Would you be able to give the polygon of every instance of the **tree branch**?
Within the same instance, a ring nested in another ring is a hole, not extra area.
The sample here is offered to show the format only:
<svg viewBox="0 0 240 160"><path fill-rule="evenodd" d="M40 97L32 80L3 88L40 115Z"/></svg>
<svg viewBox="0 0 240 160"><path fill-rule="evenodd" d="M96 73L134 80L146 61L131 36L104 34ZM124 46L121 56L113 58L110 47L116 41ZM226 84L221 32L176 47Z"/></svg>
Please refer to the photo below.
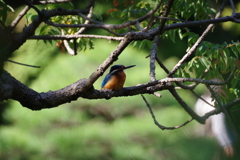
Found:
<svg viewBox="0 0 240 160"><path fill-rule="evenodd" d="M24 1L27 5L35 10L38 14L40 17L42 14L42 13L32 2L28 0L24 0Z"/></svg>
<svg viewBox="0 0 240 160"><path fill-rule="evenodd" d="M27 39L35 39L50 40L68 40L82 38L89 38L104 39L118 41L120 41L124 39L124 37L116 37L110 36L94 35L81 34L79 35L37 35L31 36Z"/></svg>
<svg viewBox="0 0 240 160"><path fill-rule="evenodd" d="M93 7L91 7L87 16L87 18L91 18L93 13ZM87 27L82 27L84 28L80 28L78 32L74 33L76 34L80 34L83 33L86 28ZM85 20L84 24L88 24L91 22L89 20Z"/></svg>
<svg viewBox="0 0 240 160"><path fill-rule="evenodd" d="M209 112L205 113L204 117L203 115L202 118L206 120L210 117L210 116L218 114L222 112L222 108L219 107ZM231 109L232 107L240 103L240 98L238 98L233 101L229 103L224 105L223 107L227 110Z"/></svg>
<svg viewBox="0 0 240 160"><path fill-rule="evenodd" d="M77 55L76 47L75 46L77 44L74 43L74 50L71 48L67 40L63 40L64 47L65 47L69 54L73 56L73 55ZM63 36L65 35L64 32L63 28L61 31L61 32ZM74 41L76 40L75 38Z"/></svg>
<svg viewBox="0 0 240 160"><path fill-rule="evenodd" d="M145 97L142 95L141 95L148 108L153 119L155 124L161 129L163 130L168 129L166 130L171 130L180 128L186 125L193 120L192 118L188 120L182 124L177 126L171 127L166 127L160 124L159 123L156 119L156 118L152 109L150 105L147 101Z"/></svg>
<svg viewBox="0 0 240 160"><path fill-rule="evenodd" d="M70 2L75 0L48 0L46 1L35 1L32 3L36 5L43 4L53 4L57 3Z"/></svg>
<svg viewBox="0 0 240 160"><path fill-rule="evenodd" d="M174 88L170 88L169 90L170 92L173 96L183 108L191 117L199 122L199 123L204 124L205 122L205 120L199 116L185 103L178 94Z"/></svg>
<svg viewBox="0 0 240 160"><path fill-rule="evenodd" d="M28 6L26 6L18 15L12 22L9 26L11 31L13 30L23 17L29 10L31 8Z"/></svg>
<svg viewBox="0 0 240 160"><path fill-rule="evenodd" d="M159 38L159 36L155 36L152 47L150 51L150 75L149 73L150 77L150 81L154 81L156 80L155 73L155 67L156 69L155 65L155 61L157 53L157 45Z"/></svg>
<svg viewBox="0 0 240 160"><path fill-rule="evenodd" d="M183 81L199 81L202 83L212 85L217 85L221 83L219 82L211 81L194 79L178 78L168 78L139 85L131 87L124 88L118 91L104 90L94 90L92 85L89 88L89 79L82 79L61 89L55 91L51 91L39 93L29 88L23 84L18 81L7 72L3 71L2 75L0 77L0 101L9 99L13 99L18 101L24 106L30 109L35 110L40 110L46 108L52 108L62 104L70 102L76 100L80 97L87 99L109 99L113 97L128 96L132 96L142 94L152 94L157 91L168 90L174 87L170 82Z"/></svg>

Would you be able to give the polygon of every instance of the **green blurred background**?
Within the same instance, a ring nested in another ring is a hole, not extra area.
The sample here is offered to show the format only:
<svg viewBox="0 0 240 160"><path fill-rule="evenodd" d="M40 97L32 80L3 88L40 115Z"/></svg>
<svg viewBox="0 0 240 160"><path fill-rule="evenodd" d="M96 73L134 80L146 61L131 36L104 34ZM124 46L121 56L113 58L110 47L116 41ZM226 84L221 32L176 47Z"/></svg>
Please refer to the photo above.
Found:
<svg viewBox="0 0 240 160"><path fill-rule="evenodd" d="M76 101L50 109L46 109L39 111L32 111L21 106L18 102L10 100L1 104L1 108L6 108L2 116L5 125L0 125L0 160L64 160L68 159L75 160L112 160L145 160L149 159L156 160L190 160L217 159L221 151L218 145L213 137L202 137L199 132L203 126L194 121L184 127L174 130L161 130L155 125L145 104L140 95L129 97L113 98L109 100L88 100L80 98ZM42 66L38 69L18 65L6 62L5 69L14 77L38 92L46 92L50 90L57 90L78 80L84 78L88 78L91 74L108 56L118 44L115 42L110 42L106 40L94 40L94 50L88 50L85 52L79 52L77 56L71 56L66 53L61 53L60 49L54 46L44 44L42 41L29 40L18 50L13 55L10 59L23 63ZM145 57L149 54L149 50L145 49L134 48L129 46L121 55L115 64L132 65L137 65L133 69L126 70L127 78L125 85L126 87L148 82L149 80L149 59ZM162 91L162 98L158 98L151 95L146 95L147 99L153 108L155 114L160 124L167 126L175 126L184 122L190 118L181 107L171 96L167 91ZM184 55L187 47L187 42L178 40L174 43L165 39L160 42L159 56L164 59L164 64L170 69L174 66L181 56ZM189 92L179 91L179 93L188 104L193 107L196 100ZM159 80L167 75L158 67L156 71L156 75ZM103 79L103 75L94 85L95 89L100 89L101 82ZM217 40L226 41L216 36L212 37L210 36L207 38ZM104 9L100 8L96 11L104 12ZM197 92L202 93L202 89L200 87ZM218 36L225 35L221 32ZM21 30L21 25L17 30Z"/></svg>

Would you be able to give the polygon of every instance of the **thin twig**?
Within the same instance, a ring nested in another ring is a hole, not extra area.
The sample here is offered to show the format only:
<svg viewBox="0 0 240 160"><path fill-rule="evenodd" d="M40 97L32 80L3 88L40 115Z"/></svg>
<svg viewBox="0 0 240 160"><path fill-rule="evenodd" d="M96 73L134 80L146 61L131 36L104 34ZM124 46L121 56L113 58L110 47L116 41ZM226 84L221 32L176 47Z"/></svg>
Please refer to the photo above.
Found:
<svg viewBox="0 0 240 160"><path fill-rule="evenodd" d="M155 61L157 53L157 45L159 38L159 37L160 36L156 35L153 42L152 47L150 51L150 75L149 73L150 77L150 81L154 81L156 80L155 73L155 67L156 69L155 65Z"/></svg>
<svg viewBox="0 0 240 160"><path fill-rule="evenodd" d="M164 129L171 130L180 128L184 126L193 120L192 118L188 120L182 124L177 126L171 127L166 127L160 124L159 123L156 119L156 118L152 109L150 105L146 99L143 95L141 95L148 108L153 119L155 124L156 125L162 130L166 130Z"/></svg>
<svg viewBox="0 0 240 160"><path fill-rule="evenodd" d="M191 117L199 122L199 123L204 124L205 122L205 120L199 116L187 105L185 101L183 101L183 100L178 94L174 88L170 88L169 90L172 95L178 102L183 108Z"/></svg>
<svg viewBox="0 0 240 160"><path fill-rule="evenodd" d="M231 0L229 0L229 1L231 5L232 10L232 14L235 14L236 12L234 4L235 3Z"/></svg>
<svg viewBox="0 0 240 160"><path fill-rule="evenodd" d="M147 27L143 30L145 32L149 30L149 28L153 25L154 17L154 13L158 10L156 9L154 10L153 11L150 15L150 16ZM159 2L156 8L159 8L163 2L163 0L159 1Z"/></svg>
<svg viewBox="0 0 240 160"><path fill-rule="evenodd" d="M93 7L90 7L89 12L87 16L87 18L91 18L92 16L93 11ZM83 28L80 28L80 30L74 34L79 34L83 33L86 28L87 27L81 27ZM84 24L89 24L90 21L89 20L85 20Z"/></svg>
<svg viewBox="0 0 240 160"><path fill-rule="evenodd" d="M102 24L60 24L54 23L50 21L46 21L48 20L44 21L44 24L45 22L48 26L49 25L62 28L79 28L83 27L88 28L101 28L117 36L123 36L127 33L121 34L119 34L110 30L111 28L112 27L108 28L109 27Z"/></svg>
<svg viewBox="0 0 240 160"><path fill-rule="evenodd" d="M164 12L164 15L162 16L167 17L173 4L174 0L169 0L166 6L164 7L166 8ZM163 33L165 24L167 20L166 19L162 19L161 23L158 29L160 34L162 34Z"/></svg>
<svg viewBox="0 0 240 160"><path fill-rule="evenodd" d="M9 26L11 29L12 31L20 21L25 15L29 10L30 8L31 7L27 5L18 15L12 22Z"/></svg>
<svg viewBox="0 0 240 160"><path fill-rule="evenodd" d="M200 96L195 92L193 91L195 90L190 90L194 95L203 101L210 106L214 108L215 108L214 105L213 105L206 100Z"/></svg>
<svg viewBox="0 0 240 160"><path fill-rule="evenodd" d="M40 66L30 65L22 63L16 62L17 61L8 60L7 61L17 64L29 67L38 68L40 68Z"/></svg>
<svg viewBox="0 0 240 160"><path fill-rule="evenodd" d="M219 106L218 108L216 108L213 110L206 113L205 114L205 115L201 117L206 120L210 117L210 116L218 114L222 112L222 110ZM236 105L240 103L240 98L239 98L235 99L235 100L224 105L223 107L228 110L235 106Z"/></svg>
<svg viewBox="0 0 240 160"><path fill-rule="evenodd" d="M176 83L177 82L195 82L203 84L214 85L218 86L220 85L224 85L225 83L226 82L222 82L211 80L207 80L192 78L166 78L162 79L154 81L147 83L145 84L148 86L153 86L157 84L167 83L172 82Z"/></svg>
<svg viewBox="0 0 240 160"><path fill-rule="evenodd" d="M67 40L63 40L63 43L69 54L73 56L73 55L77 55L77 53L75 49L73 50L70 46L68 41ZM62 35L65 35L64 32L63 28L61 31ZM75 48L75 47L74 46L74 48Z"/></svg>
<svg viewBox="0 0 240 160"><path fill-rule="evenodd" d="M120 41L124 39L124 37L118 37L108 36L96 35L92 35L82 34L80 35L37 35L31 36L27 39L36 39L51 40L68 40L72 39L85 38L89 38L104 39L118 41Z"/></svg>
<svg viewBox="0 0 240 160"><path fill-rule="evenodd" d="M41 4L53 4L57 3L70 2L74 0L48 0L46 1L35 1L32 3L36 5Z"/></svg>
<svg viewBox="0 0 240 160"><path fill-rule="evenodd" d="M27 5L32 8L37 12L39 16L43 14L41 12L31 1L27 0L24 0Z"/></svg>
<svg viewBox="0 0 240 160"><path fill-rule="evenodd" d="M158 56L156 56L156 60L161 68L166 72L164 73L167 73L168 75L169 71L166 67L162 62Z"/></svg>
<svg viewBox="0 0 240 160"><path fill-rule="evenodd" d="M139 31L144 31L143 27L142 29L139 22L137 22L136 24L136 28L137 27Z"/></svg>
<svg viewBox="0 0 240 160"><path fill-rule="evenodd" d="M167 17L159 16L157 16L154 18L163 19L175 21L187 22L191 22L192 21L178 19Z"/></svg>
<svg viewBox="0 0 240 160"><path fill-rule="evenodd" d="M156 57L157 53L157 44L159 40L159 36L157 34L154 38L154 39L151 51L150 52L150 81L154 81L156 80L155 73L155 62L157 55ZM175 0L169 0L166 6L165 7L166 9L163 16L166 17L167 17L169 13L171 8L174 1ZM159 28L160 36L163 32L164 26L165 26L166 20L162 20ZM150 17L149 22L150 22L146 29L146 32L149 28L151 24L152 25L153 20L153 16L154 12L153 12ZM161 5L163 1L161 1L157 4L160 6Z"/></svg>
<svg viewBox="0 0 240 160"><path fill-rule="evenodd" d="M154 92L153 95L159 98L163 97L162 96L162 95L156 92Z"/></svg>

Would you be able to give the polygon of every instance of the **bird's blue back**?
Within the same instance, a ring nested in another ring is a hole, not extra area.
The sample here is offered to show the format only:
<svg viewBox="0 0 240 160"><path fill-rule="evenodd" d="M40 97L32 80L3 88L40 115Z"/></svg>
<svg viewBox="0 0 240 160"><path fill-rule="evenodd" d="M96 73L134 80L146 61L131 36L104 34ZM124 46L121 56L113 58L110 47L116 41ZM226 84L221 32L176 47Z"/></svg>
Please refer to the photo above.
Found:
<svg viewBox="0 0 240 160"><path fill-rule="evenodd" d="M107 74L102 83L101 85L102 89L111 78L112 75L110 74L111 73Z"/></svg>

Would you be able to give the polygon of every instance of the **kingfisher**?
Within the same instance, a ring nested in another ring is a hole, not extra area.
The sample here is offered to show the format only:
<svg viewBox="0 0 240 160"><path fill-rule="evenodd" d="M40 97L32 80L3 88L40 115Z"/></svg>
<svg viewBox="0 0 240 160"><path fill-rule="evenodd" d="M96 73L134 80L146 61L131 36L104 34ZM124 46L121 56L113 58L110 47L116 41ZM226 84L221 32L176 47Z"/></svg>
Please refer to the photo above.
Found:
<svg viewBox="0 0 240 160"><path fill-rule="evenodd" d="M106 76L103 81L101 86L103 90L104 89L107 89L118 90L122 89L126 78L126 73L125 75L124 70L135 66L135 65L126 66L122 65L115 65L111 67L110 71Z"/></svg>

